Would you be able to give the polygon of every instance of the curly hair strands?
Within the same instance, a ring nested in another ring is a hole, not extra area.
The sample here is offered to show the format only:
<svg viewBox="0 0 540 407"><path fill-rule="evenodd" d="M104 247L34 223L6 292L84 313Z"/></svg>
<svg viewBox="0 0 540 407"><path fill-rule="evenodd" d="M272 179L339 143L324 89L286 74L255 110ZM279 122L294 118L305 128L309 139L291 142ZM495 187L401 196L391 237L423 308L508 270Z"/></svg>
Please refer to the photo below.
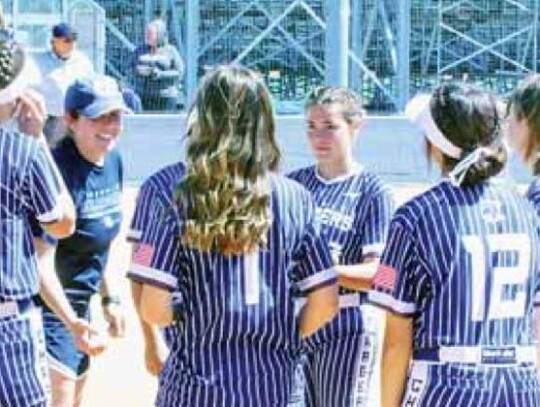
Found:
<svg viewBox="0 0 540 407"><path fill-rule="evenodd" d="M530 160L534 167L534 174L540 174L540 74L534 74L529 76L520 83L510 97L508 105L508 111L513 113L518 121L525 120L530 133L529 141L525 153L525 159Z"/></svg>
<svg viewBox="0 0 540 407"><path fill-rule="evenodd" d="M179 204L187 209L187 219L184 240L188 245L203 251L216 250L225 254L241 254L250 252L266 244L267 232L271 222L270 203L270 193L267 176L268 171L277 170L280 158L280 152L275 140L275 122L269 93L261 79L250 70L236 66L223 66L205 74L188 118L188 129L189 141L187 151L188 174L178 189Z"/></svg>
<svg viewBox="0 0 540 407"><path fill-rule="evenodd" d="M362 106L362 100L356 93L346 88L331 86L320 86L311 91L307 98L304 106L306 111L315 106L338 106L346 122L350 124L359 124L365 116L365 112Z"/></svg>

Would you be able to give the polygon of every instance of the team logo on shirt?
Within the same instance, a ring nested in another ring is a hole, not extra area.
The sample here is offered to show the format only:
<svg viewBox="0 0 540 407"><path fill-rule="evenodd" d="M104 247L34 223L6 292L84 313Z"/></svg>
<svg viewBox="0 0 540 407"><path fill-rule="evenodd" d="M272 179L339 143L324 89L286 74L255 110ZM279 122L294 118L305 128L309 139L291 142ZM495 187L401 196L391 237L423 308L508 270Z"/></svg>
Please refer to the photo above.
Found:
<svg viewBox="0 0 540 407"><path fill-rule="evenodd" d="M329 208L324 208L318 207L316 210L316 215L320 223L326 226L333 227L346 231L351 230L354 221L354 217Z"/></svg>
<svg viewBox="0 0 540 407"><path fill-rule="evenodd" d="M498 200L487 200L480 205L481 216L483 220L489 223L494 223L503 221L505 218L502 208L502 202Z"/></svg>

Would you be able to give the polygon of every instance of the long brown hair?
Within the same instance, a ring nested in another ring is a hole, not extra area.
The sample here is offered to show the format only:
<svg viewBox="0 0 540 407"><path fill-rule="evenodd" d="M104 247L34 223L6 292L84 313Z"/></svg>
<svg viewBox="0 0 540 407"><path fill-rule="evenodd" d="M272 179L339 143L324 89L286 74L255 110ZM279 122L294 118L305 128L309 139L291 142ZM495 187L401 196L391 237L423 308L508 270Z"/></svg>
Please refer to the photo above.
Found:
<svg viewBox="0 0 540 407"><path fill-rule="evenodd" d="M260 77L248 69L238 66L221 66L206 74L203 78L194 103L188 116L187 176L179 186L178 191L179 204L186 208L187 218L184 240L188 245L203 251L216 250L226 254L240 254L252 251L266 244L266 237L271 221L268 172L277 169L280 159L280 152L275 139L275 120L269 92Z"/></svg>

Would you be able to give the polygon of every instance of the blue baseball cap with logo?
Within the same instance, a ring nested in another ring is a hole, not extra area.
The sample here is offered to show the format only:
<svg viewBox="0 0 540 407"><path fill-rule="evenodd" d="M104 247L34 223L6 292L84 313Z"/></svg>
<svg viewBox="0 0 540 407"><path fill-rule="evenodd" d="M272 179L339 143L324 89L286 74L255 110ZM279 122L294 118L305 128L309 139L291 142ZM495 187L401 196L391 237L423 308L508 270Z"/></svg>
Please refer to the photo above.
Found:
<svg viewBox="0 0 540 407"><path fill-rule="evenodd" d="M75 113L90 118L96 118L116 110L121 110L130 114L130 109L126 106L118 84L112 77L97 74L86 78L77 79L67 90L64 102L64 109L66 113Z"/></svg>

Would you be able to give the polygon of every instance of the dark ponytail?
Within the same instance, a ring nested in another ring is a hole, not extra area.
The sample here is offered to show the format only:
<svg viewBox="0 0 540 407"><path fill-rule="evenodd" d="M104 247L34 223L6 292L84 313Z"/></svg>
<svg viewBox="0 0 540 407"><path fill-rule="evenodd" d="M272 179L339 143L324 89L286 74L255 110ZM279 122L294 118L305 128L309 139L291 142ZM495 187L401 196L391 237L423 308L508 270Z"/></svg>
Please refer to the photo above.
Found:
<svg viewBox="0 0 540 407"><path fill-rule="evenodd" d="M504 167L507 161L507 152L502 142L501 118L495 97L489 93L468 85L458 84L448 84L440 87L434 92L431 102L431 113L438 128L450 142L462 150L461 158L457 159L444 155L443 170L449 173L462 160L480 148L477 159L468 169L461 185L473 185L497 175Z"/></svg>

